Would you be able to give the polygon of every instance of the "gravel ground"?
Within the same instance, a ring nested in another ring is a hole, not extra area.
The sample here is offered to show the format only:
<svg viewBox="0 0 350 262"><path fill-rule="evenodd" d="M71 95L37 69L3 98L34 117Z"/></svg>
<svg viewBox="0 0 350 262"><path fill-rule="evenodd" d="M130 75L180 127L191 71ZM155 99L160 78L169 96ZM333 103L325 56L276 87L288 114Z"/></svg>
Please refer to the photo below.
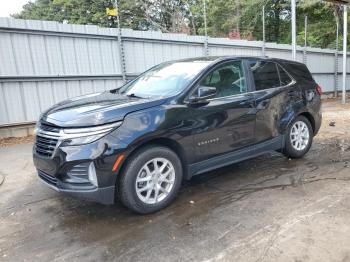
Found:
<svg viewBox="0 0 350 262"><path fill-rule="evenodd" d="M28 143L33 143L34 137L32 136L29 136L25 137L14 137L4 138L0 138L0 147L6 147L15 145L19 144Z"/></svg>
<svg viewBox="0 0 350 262"><path fill-rule="evenodd" d="M114 206L104 206L67 197L50 189L37 180L31 157L31 143L24 143L0 148L0 177L4 178L0 188L0 261L197 261L350 261L350 168L350 106L342 106L336 101L326 101L323 105L324 118L320 133L315 139L312 149L303 159L290 160L277 153L268 154L255 159L233 165L205 174L185 183L177 200L170 207L155 214L144 216L135 215L118 204Z"/></svg>

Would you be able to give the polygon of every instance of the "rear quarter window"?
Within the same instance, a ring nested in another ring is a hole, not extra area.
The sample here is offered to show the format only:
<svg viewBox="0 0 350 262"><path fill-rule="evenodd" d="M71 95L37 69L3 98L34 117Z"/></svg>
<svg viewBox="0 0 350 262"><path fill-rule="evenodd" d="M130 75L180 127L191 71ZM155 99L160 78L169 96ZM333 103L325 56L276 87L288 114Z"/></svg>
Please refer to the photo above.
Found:
<svg viewBox="0 0 350 262"><path fill-rule="evenodd" d="M249 61L250 65L250 68L253 75L255 86L256 91L272 88L279 87L280 85L280 81L277 66L274 62L258 60L251 60Z"/></svg>
<svg viewBox="0 0 350 262"><path fill-rule="evenodd" d="M297 79L299 79L310 82L314 82L314 80L310 72L306 66L306 65L298 63L284 63L287 67L289 73L290 73Z"/></svg>

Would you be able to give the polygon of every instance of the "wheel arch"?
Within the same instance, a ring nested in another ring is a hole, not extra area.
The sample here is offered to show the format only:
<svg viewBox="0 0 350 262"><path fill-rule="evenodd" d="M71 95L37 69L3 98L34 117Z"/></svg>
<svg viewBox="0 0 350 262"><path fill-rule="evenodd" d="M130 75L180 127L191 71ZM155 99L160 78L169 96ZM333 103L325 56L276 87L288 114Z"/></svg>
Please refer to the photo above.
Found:
<svg viewBox="0 0 350 262"><path fill-rule="evenodd" d="M286 131L287 133L288 128L291 124L298 116L303 116L310 122L312 129L314 135L316 131L316 126L314 117L313 116L310 112L304 111L300 112L288 113L282 122L282 133L283 135Z"/></svg>
<svg viewBox="0 0 350 262"><path fill-rule="evenodd" d="M301 113L297 114L289 121L287 130L285 134L284 135L283 149L280 151L289 158L300 158L304 156L309 150L312 144L313 137L310 133L308 145L306 148L301 149L297 149L293 148L292 143L288 137L288 131L292 124L298 117L302 117L307 119L309 122L311 126L313 134L315 134L315 120L311 113L307 112L299 112ZM311 134L311 129L310 132ZM297 151L300 150L302 151Z"/></svg>
<svg viewBox="0 0 350 262"><path fill-rule="evenodd" d="M295 117L300 116L304 116L310 123L313 130L313 133L315 133L315 120L311 113L307 112L302 112L304 113L301 113Z"/></svg>
<svg viewBox="0 0 350 262"><path fill-rule="evenodd" d="M176 141L169 138L160 137L156 138L153 138L138 144L126 153L125 158L119 169L116 182L118 182L118 178L122 175L123 171L124 171L129 159L135 154L142 149L148 146L163 146L168 148L176 153L180 160L182 165L183 175L183 176L186 180L187 174L188 169L187 171L188 162L185 156L185 151L181 145Z"/></svg>

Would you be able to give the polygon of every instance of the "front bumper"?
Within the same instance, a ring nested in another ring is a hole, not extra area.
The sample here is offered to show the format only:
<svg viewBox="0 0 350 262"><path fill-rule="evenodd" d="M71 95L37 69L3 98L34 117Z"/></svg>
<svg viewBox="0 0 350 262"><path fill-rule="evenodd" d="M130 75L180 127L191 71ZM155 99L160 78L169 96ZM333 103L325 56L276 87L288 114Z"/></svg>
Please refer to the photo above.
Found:
<svg viewBox="0 0 350 262"><path fill-rule="evenodd" d="M76 188L73 187L69 184L66 185L59 180L49 175L42 172L43 171L38 171L38 176L42 182L51 188L58 192L61 192L71 196L107 205L113 204L115 197L115 187L113 186L102 188L97 187L88 189Z"/></svg>
<svg viewBox="0 0 350 262"><path fill-rule="evenodd" d="M112 173L113 166L118 156L123 150L123 145L116 143L114 137L107 136L95 142L89 144L77 146L57 146L51 156L45 156L36 150L36 143L34 143L33 152L33 161L38 173L38 177L47 185L58 192L62 192L69 195L104 204L113 204L115 201L115 186L119 169ZM95 180L91 180L89 167L93 165Z"/></svg>

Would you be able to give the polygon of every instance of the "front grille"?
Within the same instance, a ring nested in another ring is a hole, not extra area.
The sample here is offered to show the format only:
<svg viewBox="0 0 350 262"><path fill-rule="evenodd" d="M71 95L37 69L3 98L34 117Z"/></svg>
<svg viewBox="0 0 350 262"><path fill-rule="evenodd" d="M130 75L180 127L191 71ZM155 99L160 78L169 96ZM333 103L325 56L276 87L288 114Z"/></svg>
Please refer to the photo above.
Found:
<svg viewBox="0 0 350 262"><path fill-rule="evenodd" d="M49 184L54 185L52 186L56 186L57 184L57 180L56 178L45 173L41 171L38 171L38 176L43 180Z"/></svg>
<svg viewBox="0 0 350 262"><path fill-rule="evenodd" d="M37 154L46 157L51 157L58 143L58 142L60 135L60 128L58 127L48 125L44 124L41 124L37 132L35 144L35 150Z"/></svg>
<svg viewBox="0 0 350 262"><path fill-rule="evenodd" d="M55 126L53 126L46 124L41 124L40 127L41 130L43 131L57 133L57 135L60 131L60 128Z"/></svg>
<svg viewBox="0 0 350 262"><path fill-rule="evenodd" d="M36 140L36 145L35 143L36 149L36 153L38 153L40 155L48 157L51 157L55 149L58 142L58 139L55 139L43 137L39 135L37 135Z"/></svg>

